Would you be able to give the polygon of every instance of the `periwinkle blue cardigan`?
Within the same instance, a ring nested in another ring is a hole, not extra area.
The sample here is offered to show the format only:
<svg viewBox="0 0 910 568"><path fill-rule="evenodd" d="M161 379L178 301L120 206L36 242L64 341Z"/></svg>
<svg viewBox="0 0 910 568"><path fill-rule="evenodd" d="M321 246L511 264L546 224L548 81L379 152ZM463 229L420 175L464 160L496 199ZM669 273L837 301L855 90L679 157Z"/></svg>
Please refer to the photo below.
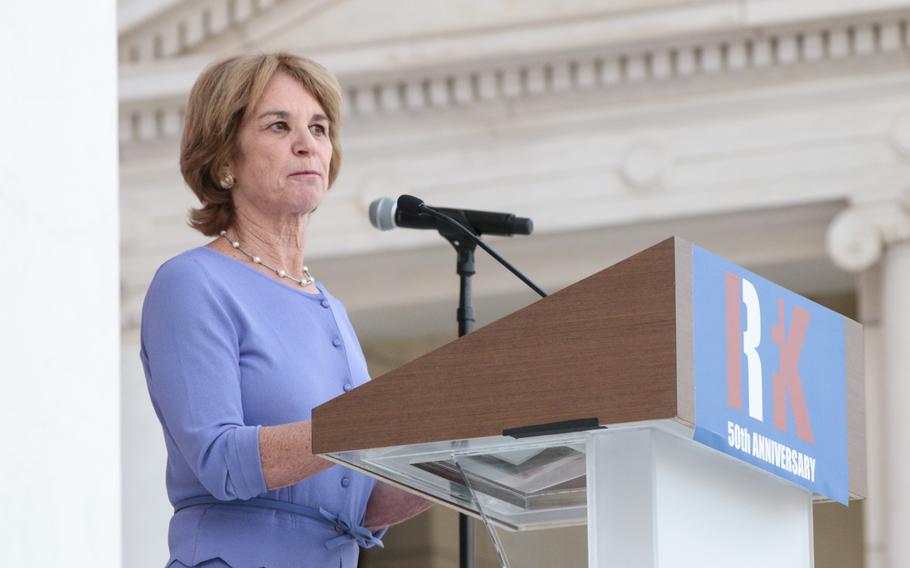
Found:
<svg viewBox="0 0 910 568"><path fill-rule="evenodd" d="M259 428L310 419L312 408L370 380L361 348L342 304L317 283L320 294L307 293L278 282L250 266L202 246L171 259L159 268L150 286L143 307L141 329L141 357L152 402L163 429L167 451L166 486L171 504L207 494L225 502L261 497L324 509L361 525L375 481L338 465L296 484L268 492L259 454ZM191 566L218 557L234 568L356 567L359 549L354 542L329 550L324 543L338 535L331 527L291 513L252 507L203 505L185 508L174 515L169 526L170 559Z"/></svg>

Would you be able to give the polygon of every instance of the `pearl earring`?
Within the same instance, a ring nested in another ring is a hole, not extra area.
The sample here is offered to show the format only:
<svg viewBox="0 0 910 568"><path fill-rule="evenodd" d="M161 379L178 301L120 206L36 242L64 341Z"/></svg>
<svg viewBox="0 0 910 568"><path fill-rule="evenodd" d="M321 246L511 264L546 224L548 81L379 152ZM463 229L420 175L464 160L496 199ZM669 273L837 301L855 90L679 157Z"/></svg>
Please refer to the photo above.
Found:
<svg viewBox="0 0 910 568"><path fill-rule="evenodd" d="M232 174L228 172L222 177L219 181L220 186L224 189L230 189L234 186L235 182L235 178Z"/></svg>

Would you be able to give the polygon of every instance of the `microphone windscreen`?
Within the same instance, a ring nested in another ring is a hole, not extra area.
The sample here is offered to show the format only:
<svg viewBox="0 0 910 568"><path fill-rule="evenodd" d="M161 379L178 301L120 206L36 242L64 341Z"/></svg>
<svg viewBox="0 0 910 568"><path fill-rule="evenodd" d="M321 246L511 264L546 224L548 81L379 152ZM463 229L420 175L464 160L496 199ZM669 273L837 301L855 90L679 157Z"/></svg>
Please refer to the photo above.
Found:
<svg viewBox="0 0 910 568"><path fill-rule="evenodd" d="M374 200L369 207L369 218L372 225L376 228L383 231L394 229L396 227L395 220L395 215L397 206L396 201L388 197L382 197Z"/></svg>
<svg viewBox="0 0 910 568"><path fill-rule="evenodd" d="M398 198L397 207L405 214L418 216L421 213L420 209L424 202L419 198L409 195L403 194Z"/></svg>

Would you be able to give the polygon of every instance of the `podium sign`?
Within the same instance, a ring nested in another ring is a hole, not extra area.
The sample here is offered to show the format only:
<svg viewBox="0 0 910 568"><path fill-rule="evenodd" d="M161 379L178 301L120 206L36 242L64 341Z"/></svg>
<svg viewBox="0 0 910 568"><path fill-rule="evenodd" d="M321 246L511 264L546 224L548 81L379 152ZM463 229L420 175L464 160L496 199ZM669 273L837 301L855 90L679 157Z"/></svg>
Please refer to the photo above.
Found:
<svg viewBox="0 0 910 568"><path fill-rule="evenodd" d="M791 481L827 498L846 504L848 499L848 468L845 330L846 318L693 245L693 304L696 418L695 440Z"/></svg>

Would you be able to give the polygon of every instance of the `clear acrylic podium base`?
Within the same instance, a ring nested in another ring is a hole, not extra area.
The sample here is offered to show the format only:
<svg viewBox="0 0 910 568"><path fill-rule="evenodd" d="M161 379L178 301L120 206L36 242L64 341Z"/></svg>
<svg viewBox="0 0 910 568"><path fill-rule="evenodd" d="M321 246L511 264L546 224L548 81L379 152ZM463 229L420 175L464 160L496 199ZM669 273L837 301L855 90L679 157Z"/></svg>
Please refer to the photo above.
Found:
<svg viewBox="0 0 910 568"><path fill-rule="evenodd" d="M325 457L342 464L508 530L521 531L587 524L589 568L811 568L813 564L812 493L693 441L691 428L671 419L616 425L596 430L530 438L493 437L334 453Z"/></svg>

